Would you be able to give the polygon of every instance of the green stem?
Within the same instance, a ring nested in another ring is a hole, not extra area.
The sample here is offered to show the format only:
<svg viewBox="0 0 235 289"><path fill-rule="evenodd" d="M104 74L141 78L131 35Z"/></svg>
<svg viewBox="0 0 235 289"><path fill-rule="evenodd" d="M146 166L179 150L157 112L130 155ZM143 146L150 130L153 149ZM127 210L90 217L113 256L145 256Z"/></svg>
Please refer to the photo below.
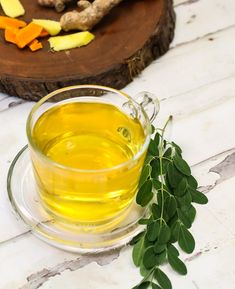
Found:
<svg viewBox="0 0 235 289"><path fill-rule="evenodd" d="M159 156L160 170L161 192L162 200L161 217L161 225L163 220L164 206L164 183L163 170L163 166L162 162L164 151L163 144L164 146L164 134L167 126L172 119L172 115L171 117L170 115L164 126L162 130L161 137L160 145L159 150Z"/></svg>

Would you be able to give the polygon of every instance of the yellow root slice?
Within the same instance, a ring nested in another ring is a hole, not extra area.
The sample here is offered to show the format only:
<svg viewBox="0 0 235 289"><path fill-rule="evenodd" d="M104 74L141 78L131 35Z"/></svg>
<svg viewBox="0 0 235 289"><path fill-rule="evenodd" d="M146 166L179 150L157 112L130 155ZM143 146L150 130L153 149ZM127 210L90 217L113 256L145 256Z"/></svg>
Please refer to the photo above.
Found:
<svg viewBox="0 0 235 289"><path fill-rule="evenodd" d="M62 36L60 36L50 37L48 41L49 41L51 49L55 51L58 51L67 50L83 46L89 44L95 37L93 34L87 31L83 31L85 32L80 32L68 35Z"/></svg>
<svg viewBox="0 0 235 289"><path fill-rule="evenodd" d="M19 0L0 0L0 3L5 14L8 16L13 18L21 16L25 14L25 10L23 6Z"/></svg>
<svg viewBox="0 0 235 289"><path fill-rule="evenodd" d="M61 29L60 22L51 20L43 19L33 19L33 23L37 24L41 26L52 36L54 36L60 33Z"/></svg>

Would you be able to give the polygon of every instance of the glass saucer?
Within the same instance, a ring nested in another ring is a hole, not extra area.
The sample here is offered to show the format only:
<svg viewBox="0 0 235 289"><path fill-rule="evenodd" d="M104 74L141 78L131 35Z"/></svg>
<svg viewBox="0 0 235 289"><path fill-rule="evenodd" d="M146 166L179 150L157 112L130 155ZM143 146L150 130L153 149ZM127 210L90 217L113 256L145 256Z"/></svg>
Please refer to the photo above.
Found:
<svg viewBox="0 0 235 289"><path fill-rule="evenodd" d="M28 146L25 146L16 156L11 165L8 174L7 187L10 201L15 211L30 228L36 236L48 243L59 248L69 251L81 253L92 253L110 250L127 244L133 237L142 231L142 226L138 224L139 219L143 218L146 213L144 209L134 203L128 211L124 220L111 228L104 232L97 232L95 233L90 230L81 232L78 225L74 224L67 225L55 219L45 210L37 193L32 168L31 161L29 153Z"/></svg>

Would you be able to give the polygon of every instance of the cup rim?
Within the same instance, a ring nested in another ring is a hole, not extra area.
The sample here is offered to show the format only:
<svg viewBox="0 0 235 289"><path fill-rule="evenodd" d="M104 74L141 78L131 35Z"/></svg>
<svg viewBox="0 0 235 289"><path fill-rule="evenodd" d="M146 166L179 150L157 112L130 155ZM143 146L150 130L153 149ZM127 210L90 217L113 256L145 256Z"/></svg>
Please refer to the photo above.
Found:
<svg viewBox="0 0 235 289"><path fill-rule="evenodd" d="M26 125L26 131L27 137L29 144L33 149L43 160L56 167L63 170L76 172L81 173L103 173L116 170L130 165L136 161L141 157L148 146L150 141L151 131L151 123L148 116L143 107L127 94L122 91L112 88L100 85L95 85L86 84L80 85L68 86L54 91L48 94L39 100L32 108L27 118ZM31 130L32 119L35 113L39 107L49 99L54 96L65 91L78 89L81 88L90 88L107 90L108 91L119 94L121 96L125 97L133 102L135 106L139 107L143 114L147 123L147 134L145 140L143 144L139 150L132 158L125 162L119 164L115 166L109 168L99 169L83 169L75 168L63 165L51 159L44 154L38 147L33 140Z"/></svg>

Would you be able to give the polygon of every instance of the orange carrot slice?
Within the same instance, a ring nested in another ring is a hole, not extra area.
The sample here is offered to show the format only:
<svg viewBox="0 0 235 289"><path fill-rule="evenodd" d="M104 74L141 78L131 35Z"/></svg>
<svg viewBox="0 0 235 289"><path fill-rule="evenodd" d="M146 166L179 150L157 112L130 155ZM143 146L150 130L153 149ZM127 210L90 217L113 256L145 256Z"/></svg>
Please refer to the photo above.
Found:
<svg viewBox="0 0 235 289"><path fill-rule="evenodd" d="M23 48L28 44L38 37L40 37L39 36L43 29L42 27L36 24L31 22L31 23L26 26L19 31L16 36L16 41L19 48Z"/></svg>
<svg viewBox="0 0 235 289"><path fill-rule="evenodd" d="M40 37L45 37L49 35L49 33L44 29L43 29L39 36Z"/></svg>
<svg viewBox="0 0 235 289"><path fill-rule="evenodd" d="M5 39L6 41L11 43L16 44L16 34L10 29L5 29L5 34L4 32Z"/></svg>
<svg viewBox="0 0 235 289"><path fill-rule="evenodd" d="M28 24L27 23L23 21L18 19L12 18L5 16L0 16L0 29L6 29L8 27L12 27L19 28L24 27Z"/></svg>
<svg viewBox="0 0 235 289"><path fill-rule="evenodd" d="M36 39L32 41L29 45L30 50L34 52L34 51L38 51L37 50L42 49L42 47L43 47L41 42L40 42Z"/></svg>

